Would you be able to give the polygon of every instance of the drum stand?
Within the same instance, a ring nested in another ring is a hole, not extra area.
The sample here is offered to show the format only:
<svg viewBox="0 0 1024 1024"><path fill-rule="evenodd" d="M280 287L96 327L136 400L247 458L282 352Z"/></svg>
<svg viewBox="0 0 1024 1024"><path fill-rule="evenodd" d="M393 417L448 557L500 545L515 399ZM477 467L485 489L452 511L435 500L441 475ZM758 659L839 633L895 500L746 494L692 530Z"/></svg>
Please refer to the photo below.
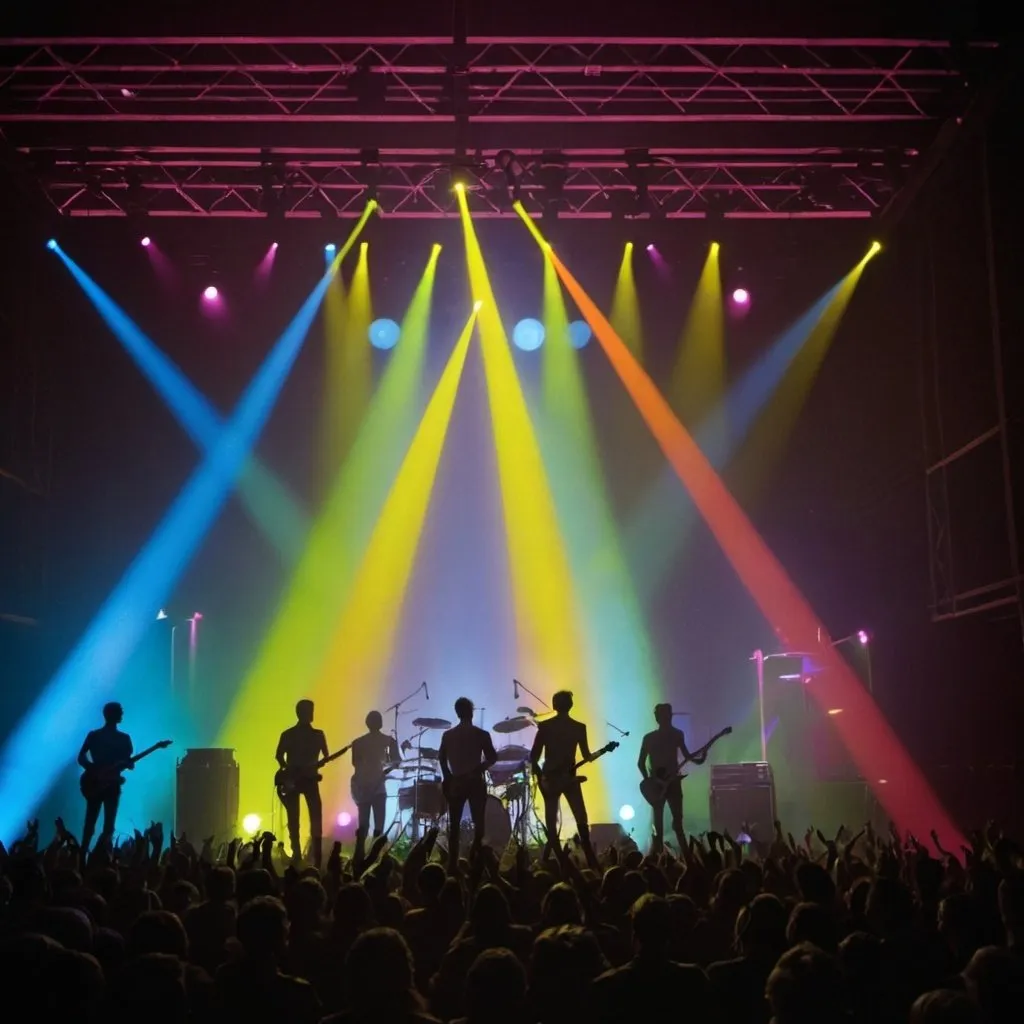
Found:
<svg viewBox="0 0 1024 1024"><path fill-rule="evenodd" d="M398 722L400 708L420 693L426 690L427 683L423 682L411 693L386 709L384 713L393 712L394 717L393 728L393 736L397 748L399 743L398 734ZM413 838L415 842L419 839L418 818L418 785L414 789L414 802L413 817L414 826ZM421 767L422 757L420 743L418 751L418 767ZM422 736L421 731L418 743Z"/></svg>

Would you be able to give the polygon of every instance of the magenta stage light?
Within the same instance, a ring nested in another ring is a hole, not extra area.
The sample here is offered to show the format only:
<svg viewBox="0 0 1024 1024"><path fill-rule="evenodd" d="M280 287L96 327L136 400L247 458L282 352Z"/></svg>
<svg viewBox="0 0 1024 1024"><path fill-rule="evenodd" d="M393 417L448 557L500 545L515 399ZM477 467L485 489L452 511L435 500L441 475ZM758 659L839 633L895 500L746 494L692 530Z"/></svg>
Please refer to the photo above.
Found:
<svg viewBox="0 0 1024 1024"><path fill-rule="evenodd" d="M340 812L337 817L337 823L339 827L344 828L348 827L352 823L352 818L350 814L346 812Z"/></svg>
<svg viewBox="0 0 1024 1024"><path fill-rule="evenodd" d="M273 241L271 245L271 249L275 250L278 248L279 244L277 241Z"/></svg>
<svg viewBox="0 0 1024 1024"><path fill-rule="evenodd" d="M746 288L736 288L732 293L732 301L738 305L747 305L750 300L750 295Z"/></svg>
<svg viewBox="0 0 1024 1024"><path fill-rule="evenodd" d="M206 288L203 293L204 298L208 301L215 301L219 295L219 291L215 286L211 285Z"/></svg>
<svg viewBox="0 0 1024 1024"><path fill-rule="evenodd" d="M655 247L654 243L650 243L646 246L647 252L651 252L655 251Z"/></svg>
<svg viewBox="0 0 1024 1024"><path fill-rule="evenodd" d="M148 236L144 236L141 240L141 245L144 247L149 247L151 244L151 238Z"/></svg>

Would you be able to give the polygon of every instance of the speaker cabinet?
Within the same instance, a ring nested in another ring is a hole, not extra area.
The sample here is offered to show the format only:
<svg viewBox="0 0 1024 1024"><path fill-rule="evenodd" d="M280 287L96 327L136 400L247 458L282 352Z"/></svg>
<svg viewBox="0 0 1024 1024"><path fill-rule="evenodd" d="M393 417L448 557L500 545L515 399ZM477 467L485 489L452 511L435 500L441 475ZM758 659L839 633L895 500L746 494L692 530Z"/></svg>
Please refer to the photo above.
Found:
<svg viewBox="0 0 1024 1024"><path fill-rule="evenodd" d="M712 830L719 832L728 831L734 838L745 825L758 840L771 840L776 812L775 789L771 766L763 762L748 763L715 765L711 769L710 792L710 817Z"/></svg>
<svg viewBox="0 0 1024 1024"><path fill-rule="evenodd" d="M239 768L232 749L203 748L188 749L177 765L177 781L175 830L178 835L185 833L197 848L208 836L214 836L218 842L229 841L237 835L239 811Z"/></svg>

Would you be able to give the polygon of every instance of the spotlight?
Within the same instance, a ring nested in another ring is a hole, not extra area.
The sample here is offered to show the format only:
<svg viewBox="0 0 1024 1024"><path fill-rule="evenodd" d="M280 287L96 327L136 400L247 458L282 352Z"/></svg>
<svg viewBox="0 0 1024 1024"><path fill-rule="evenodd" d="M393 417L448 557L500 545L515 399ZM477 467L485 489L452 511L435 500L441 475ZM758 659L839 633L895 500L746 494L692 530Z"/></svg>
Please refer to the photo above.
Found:
<svg viewBox="0 0 1024 1024"><path fill-rule="evenodd" d="M261 823L261 819L259 815L254 813L250 813L245 815L242 820L242 824L244 832L250 835L254 835L259 830Z"/></svg>
<svg viewBox="0 0 1024 1024"><path fill-rule="evenodd" d="M634 243L631 241L627 241L625 244L625 248L628 250L632 250L634 247Z"/></svg>
<svg viewBox="0 0 1024 1024"><path fill-rule="evenodd" d="M460 181L456 181L453 187L456 192L461 193L465 191L465 186L464 182Z"/></svg>
<svg viewBox="0 0 1024 1024"><path fill-rule="evenodd" d="M151 238L148 236L144 236L141 240L141 245L144 247L149 247L151 244Z"/></svg>
<svg viewBox="0 0 1024 1024"><path fill-rule="evenodd" d="M337 825L341 828L346 828L352 823L352 816L347 812L342 811L337 816Z"/></svg>
<svg viewBox="0 0 1024 1024"><path fill-rule="evenodd" d="M165 609L161 608L158 612L156 616L156 620L158 621L167 619L168 617L167 613Z"/></svg>
<svg viewBox="0 0 1024 1024"><path fill-rule="evenodd" d="M372 346L380 350L391 350L397 343L400 336L400 325L392 319L377 319L369 326L368 337Z"/></svg>
<svg viewBox="0 0 1024 1024"><path fill-rule="evenodd" d="M646 246L647 252L651 252L655 250L655 247L654 243L650 243Z"/></svg>
<svg viewBox="0 0 1024 1024"><path fill-rule="evenodd" d="M325 251L327 254L331 254L335 253L336 249L336 245L333 243L327 243L325 246Z"/></svg>
<svg viewBox="0 0 1024 1024"><path fill-rule="evenodd" d="M843 712L843 708L830 708L827 713L830 716L837 716Z"/></svg>
<svg viewBox="0 0 1024 1024"><path fill-rule="evenodd" d="M857 636L860 644L866 646L869 642L869 634L863 630L859 630Z"/></svg>
<svg viewBox="0 0 1024 1024"><path fill-rule="evenodd" d="M475 312L479 312L483 305L483 300L476 300L474 304L473 308Z"/></svg>
<svg viewBox="0 0 1024 1024"><path fill-rule="evenodd" d="M577 350L584 348L589 342L592 336L592 331L588 323L582 320L575 320L570 323L568 328L570 344Z"/></svg>
<svg viewBox="0 0 1024 1024"><path fill-rule="evenodd" d="M526 318L516 324L513 331L513 343L523 351L534 351L540 348L545 338L545 330L543 324L536 319Z"/></svg>
<svg viewBox="0 0 1024 1024"><path fill-rule="evenodd" d="M635 816L635 810L631 805L625 804L619 808L619 816L622 821L627 822L633 820Z"/></svg>
<svg viewBox="0 0 1024 1024"><path fill-rule="evenodd" d="M210 285L204 290L203 295L207 301L214 301L219 297L219 292L216 286Z"/></svg>
<svg viewBox="0 0 1024 1024"><path fill-rule="evenodd" d="M276 250L278 249L279 245L278 241L274 241L271 245L271 249Z"/></svg>
<svg viewBox="0 0 1024 1024"><path fill-rule="evenodd" d="M869 254L872 255L876 254L881 251L882 247L881 243L876 240L871 243Z"/></svg>
<svg viewBox="0 0 1024 1024"><path fill-rule="evenodd" d="M46 247L51 250L56 250L59 245L55 239L51 238L46 242Z"/></svg>
<svg viewBox="0 0 1024 1024"><path fill-rule="evenodd" d="M736 288L732 293L732 299L735 304L742 306L749 304L750 300L750 295L747 289L740 287L742 288Z"/></svg>

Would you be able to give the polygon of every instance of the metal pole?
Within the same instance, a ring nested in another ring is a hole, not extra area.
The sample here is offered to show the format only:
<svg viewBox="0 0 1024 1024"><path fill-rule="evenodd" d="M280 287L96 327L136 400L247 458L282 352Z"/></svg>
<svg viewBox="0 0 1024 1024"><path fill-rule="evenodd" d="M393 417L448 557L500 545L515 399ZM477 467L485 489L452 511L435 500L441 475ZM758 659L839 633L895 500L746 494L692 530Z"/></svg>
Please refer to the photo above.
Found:
<svg viewBox="0 0 1024 1024"><path fill-rule="evenodd" d="M1024 604L1021 592L1021 575L1013 485L1013 476L1008 433L997 275L995 263L995 247L993 229L987 134L982 143L983 206L992 348L994 377L998 417L1008 549L1022 646L1024 646Z"/></svg>
<svg viewBox="0 0 1024 1024"><path fill-rule="evenodd" d="M767 763L767 741L764 710L764 655L762 650L758 649L754 653L752 658L755 662L757 675L761 748L761 758L763 763Z"/></svg>
<svg viewBox="0 0 1024 1024"><path fill-rule="evenodd" d="M176 682L175 659L175 636L177 628L177 623L171 627L170 636L170 690L172 698L176 696Z"/></svg>

